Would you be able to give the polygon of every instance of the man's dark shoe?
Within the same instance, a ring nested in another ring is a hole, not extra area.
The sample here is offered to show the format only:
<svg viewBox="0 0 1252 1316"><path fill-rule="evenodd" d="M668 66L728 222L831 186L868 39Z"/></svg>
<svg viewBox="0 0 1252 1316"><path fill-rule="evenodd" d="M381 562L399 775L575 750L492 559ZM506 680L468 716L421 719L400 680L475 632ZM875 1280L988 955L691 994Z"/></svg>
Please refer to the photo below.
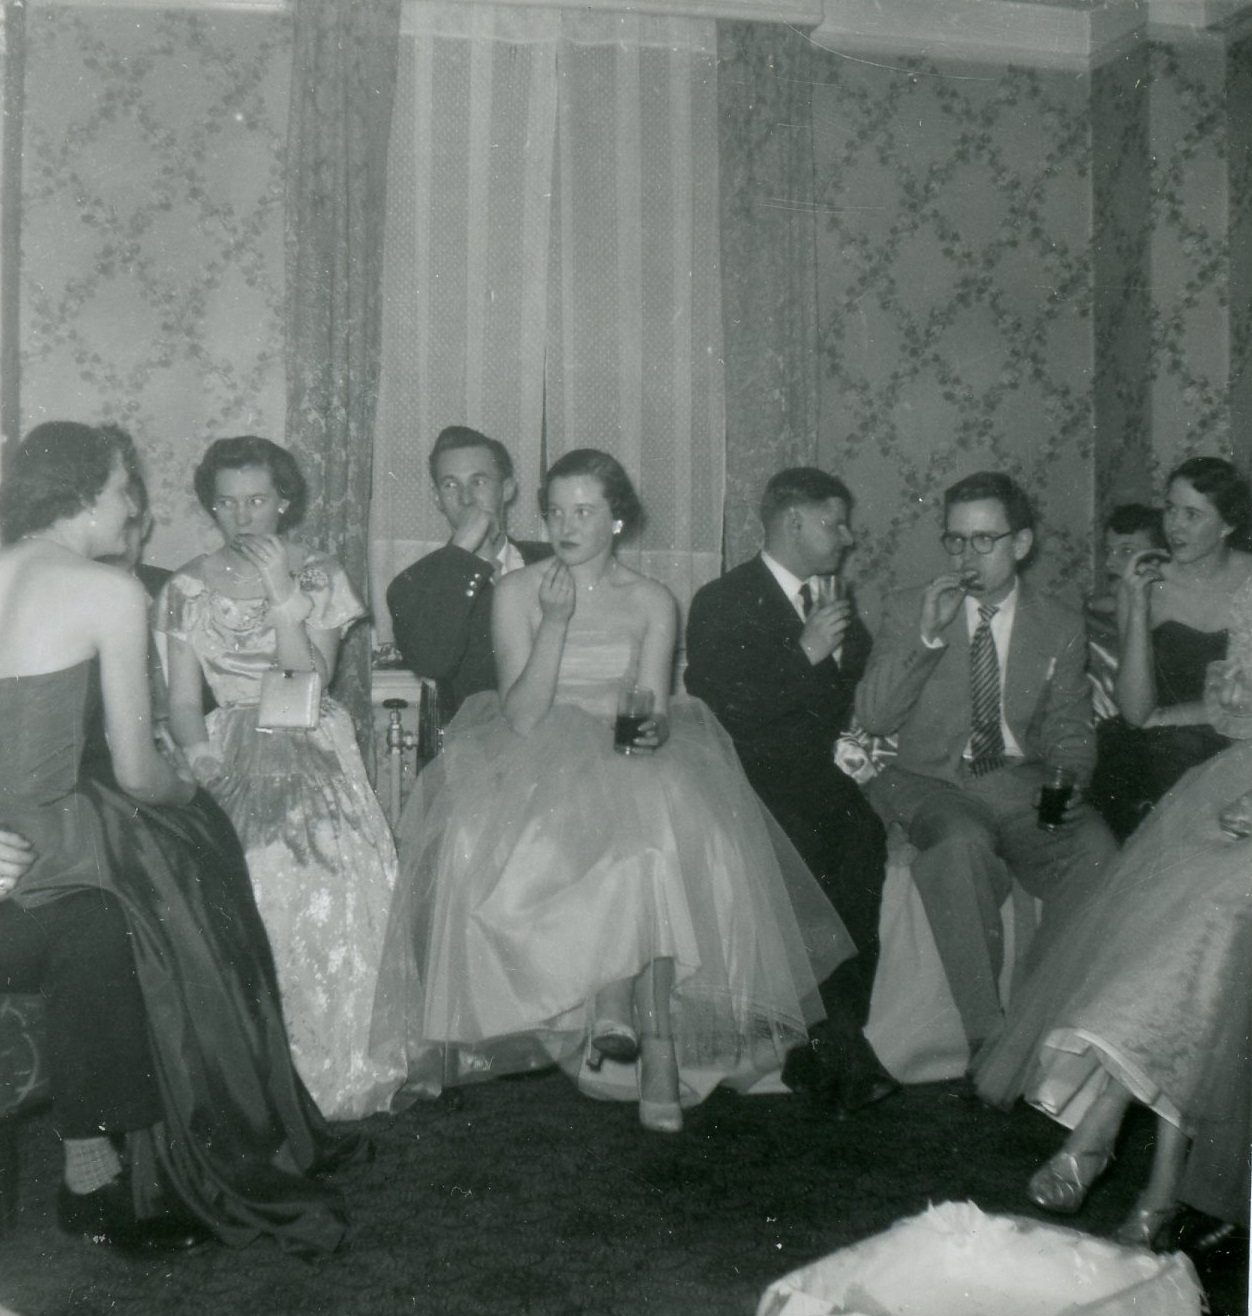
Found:
<svg viewBox="0 0 1252 1316"><path fill-rule="evenodd" d="M829 1031L812 1036L806 1045L793 1048L787 1053L781 1073L782 1082L793 1091L804 1093L833 1111L837 1118L845 1118L898 1092L902 1085L885 1070L861 1033L848 1038L832 1035Z"/></svg>
<svg viewBox="0 0 1252 1316"><path fill-rule="evenodd" d="M1237 1264L1247 1265L1249 1249L1249 1231L1230 1222L1224 1221L1188 1206L1184 1206L1153 1236L1152 1245L1156 1251L1182 1251L1190 1257L1201 1272Z"/></svg>
<svg viewBox="0 0 1252 1316"><path fill-rule="evenodd" d="M58 1194L57 1217L60 1228L67 1233L80 1234L93 1242L131 1253L168 1253L185 1252L211 1241L212 1236L202 1225L183 1214L175 1212L141 1219L134 1215L132 1192L128 1176L123 1174L101 1188L87 1194L74 1194L62 1183Z"/></svg>

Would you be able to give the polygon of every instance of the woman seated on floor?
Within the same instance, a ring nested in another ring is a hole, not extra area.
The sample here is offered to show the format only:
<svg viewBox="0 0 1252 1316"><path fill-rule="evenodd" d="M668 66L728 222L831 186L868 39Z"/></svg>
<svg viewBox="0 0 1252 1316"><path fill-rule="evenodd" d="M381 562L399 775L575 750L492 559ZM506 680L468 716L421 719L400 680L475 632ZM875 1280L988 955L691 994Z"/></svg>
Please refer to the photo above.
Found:
<svg viewBox="0 0 1252 1316"><path fill-rule="evenodd" d="M1205 700L1211 723L1236 743L1186 775L1139 827L1103 884L1032 952L1027 979L1014 999L1002 1035L978 1061L975 1076L979 1093L992 1102L1006 1103L1021 1095L1072 1130L1062 1149L1031 1178L1028 1195L1042 1208L1066 1214L1080 1211L1090 1187L1109 1165L1123 1115L1132 1100L1148 1106L1158 1114L1158 1136L1152 1178L1117 1235L1126 1242L1148 1243L1175 1211L1189 1135L1213 1122L1212 1112L1236 1106L1231 1092L1214 1092L1214 1082L1247 1085L1247 1070L1223 1063L1240 994L1247 991L1246 953L1252 906L1252 585L1250 580L1239 591L1232 605L1231 658L1211 668Z"/></svg>
<svg viewBox="0 0 1252 1316"><path fill-rule="evenodd" d="M409 1052L409 1088L431 1093L446 1085L559 1062L600 1095L636 1100L644 1127L677 1133L683 1113L722 1080L745 1088L775 1069L822 1013L816 984L854 950L842 923L749 786L727 736L699 700L669 704L678 610L668 589L619 562L615 546L639 526L643 511L622 466L605 453L585 448L568 453L551 467L539 496L556 556L503 578L496 588L492 623L500 690L467 700L448 728L444 751L419 777L400 826L401 877L385 950L373 1031L383 1047L401 1030ZM622 687L648 689L655 701L628 754L614 753L614 720ZM618 1077L616 1086L597 1072L606 1057Z"/></svg>
<svg viewBox="0 0 1252 1316"><path fill-rule="evenodd" d="M97 1148L107 1182L61 1200L61 1224L96 1238L130 1230L128 1201L139 1216L156 1216L169 1200L225 1243L244 1244L265 1233L294 1251L331 1252L346 1236L345 1212L336 1192L310 1176L342 1159L356 1144L331 1138L292 1067L269 947L254 903L241 849L225 814L189 779L182 778L154 747L149 683L148 597L129 572L92 559L123 552L126 526L136 509L128 489L138 464L128 436L116 428L54 422L34 428L10 459L0 496L0 740L0 818L33 844L35 860L17 882L12 901L32 911L69 901L83 892L104 893L120 909L129 933L150 1054L136 1069L134 1084L155 1076L157 1122L141 1130L127 1123L125 1171L111 1145ZM80 763L86 731L101 697L110 758L109 773L91 776Z"/></svg>
<svg viewBox="0 0 1252 1316"><path fill-rule="evenodd" d="M1247 482L1231 463L1215 457L1196 457L1182 463L1169 476L1163 517L1170 557L1159 563L1150 550L1130 558L1118 587L1117 610L1119 662L1113 689L1121 718L1107 722L1099 732L1099 765L1091 787L1097 802L1117 801L1113 828L1123 840L1182 774L1222 750L1229 742L1210 722L1202 699L1207 665L1226 656L1232 601L1242 585L1252 577L1252 555L1242 549L1252 516L1252 497Z"/></svg>

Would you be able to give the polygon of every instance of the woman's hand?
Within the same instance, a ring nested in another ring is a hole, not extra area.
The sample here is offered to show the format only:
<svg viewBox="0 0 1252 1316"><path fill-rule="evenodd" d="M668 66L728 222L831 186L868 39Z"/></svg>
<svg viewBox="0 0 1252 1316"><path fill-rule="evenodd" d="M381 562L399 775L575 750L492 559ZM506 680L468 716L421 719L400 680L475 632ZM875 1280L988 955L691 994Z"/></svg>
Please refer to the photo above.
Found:
<svg viewBox="0 0 1252 1316"><path fill-rule="evenodd" d="M1232 838L1245 839L1252 835L1252 790L1238 797L1224 808L1218 816L1218 824L1222 831Z"/></svg>
<svg viewBox="0 0 1252 1316"><path fill-rule="evenodd" d="M555 558L544 571L539 584L538 599L543 619L564 625L568 623L574 612L576 599L576 587L570 568L563 562Z"/></svg>
<svg viewBox="0 0 1252 1316"><path fill-rule="evenodd" d="M296 587L290 572L285 543L279 536L239 535L230 546L242 557L257 569L269 603L281 605L291 598Z"/></svg>
<svg viewBox="0 0 1252 1316"><path fill-rule="evenodd" d="M669 740L670 730L667 714L656 714L640 724L639 729L631 743L633 752L647 751L652 752L662 747Z"/></svg>
<svg viewBox="0 0 1252 1316"><path fill-rule="evenodd" d="M31 842L16 832L4 827L0 826L0 900L6 900L12 896L20 878L30 868L36 856Z"/></svg>
<svg viewBox="0 0 1252 1316"><path fill-rule="evenodd" d="M183 753L195 783L209 788L224 777L224 766L222 758L210 742L204 741L186 747Z"/></svg>

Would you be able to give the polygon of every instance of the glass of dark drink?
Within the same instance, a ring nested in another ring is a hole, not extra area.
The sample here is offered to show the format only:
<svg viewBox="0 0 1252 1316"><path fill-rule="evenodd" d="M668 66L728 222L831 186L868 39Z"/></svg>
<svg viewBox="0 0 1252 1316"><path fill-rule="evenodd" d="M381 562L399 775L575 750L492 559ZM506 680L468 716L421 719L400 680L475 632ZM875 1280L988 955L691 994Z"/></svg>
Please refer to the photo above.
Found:
<svg viewBox="0 0 1252 1316"><path fill-rule="evenodd" d="M1063 824L1066 809L1073 795L1077 783L1074 770L1063 767L1056 767L1049 770L1039 794L1037 819L1040 829L1054 831Z"/></svg>
<svg viewBox="0 0 1252 1316"><path fill-rule="evenodd" d="M651 690L633 686L624 686L619 694L614 736L614 750L622 754L651 753L651 747L637 744L642 725L651 719L654 709L654 694Z"/></svg>

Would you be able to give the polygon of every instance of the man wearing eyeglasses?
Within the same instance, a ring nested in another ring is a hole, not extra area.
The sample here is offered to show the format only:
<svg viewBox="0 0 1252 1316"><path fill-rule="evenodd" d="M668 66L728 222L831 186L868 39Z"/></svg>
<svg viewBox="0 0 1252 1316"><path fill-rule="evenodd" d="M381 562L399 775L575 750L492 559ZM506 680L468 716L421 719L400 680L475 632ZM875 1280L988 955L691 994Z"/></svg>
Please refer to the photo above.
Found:
<svg viewBox="0 0 1252 1316"><path fill-rule="evenodd" d="M1002 1013L997 986L1004 954L1000 910L1014 878L1042 901L1045 926L1093 885L1117 848L1107 828L1081 798L1095 761L1084 627L1078 612L1032 590L1019 574L1034 547L1034 515L1026 492L1002 472L979 472L945 491L943 545L950 567L926 585L892 594L855 700L857 716L871 734L897 736L899 756L867 789L885 820L902 822L918 851L912 869L973 1055L998 1025ZM1047 769L1070 768L1079 783L1059 827L1046 831L1038 825L1037 800Z"/></svg>

